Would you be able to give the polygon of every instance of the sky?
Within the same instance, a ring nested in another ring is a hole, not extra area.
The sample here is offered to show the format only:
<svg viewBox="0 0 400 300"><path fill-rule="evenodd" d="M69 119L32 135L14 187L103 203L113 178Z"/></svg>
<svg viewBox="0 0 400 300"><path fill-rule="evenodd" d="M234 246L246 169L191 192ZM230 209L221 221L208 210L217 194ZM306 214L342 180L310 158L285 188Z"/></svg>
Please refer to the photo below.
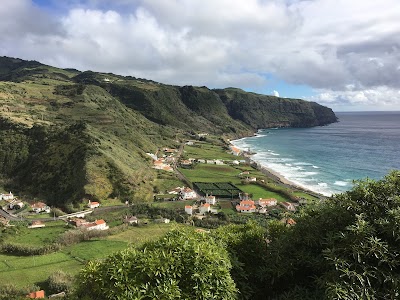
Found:
<svg viewBox="0 0 400 300"><path fill-rule="evenodd" d="M390 110L400 110L400 0L169 0L1 0L0 13L0 55L32 60L59 67L112 73L150 79L167 84L204 86L211 88L236 87L263 94L311 100L330 107L335 111Z"/></svg>

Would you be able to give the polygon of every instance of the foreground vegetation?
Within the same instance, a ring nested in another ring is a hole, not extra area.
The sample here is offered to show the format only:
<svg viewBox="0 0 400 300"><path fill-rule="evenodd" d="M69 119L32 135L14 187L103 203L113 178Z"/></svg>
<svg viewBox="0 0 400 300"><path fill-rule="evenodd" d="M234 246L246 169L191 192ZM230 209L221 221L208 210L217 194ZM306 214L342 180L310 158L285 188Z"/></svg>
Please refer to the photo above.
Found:
<svg viewBox="0 0 400 300"><path fill-rule="evenodd" d="M352 190L326 201L306 207L296 219L297 225L288 227L280 222L272 221L266 230L252 223L245 225L230 225L209 233L197 233L189 229L172 231L165 237L157 241L148 243L139 248L124 251L114 255L102 262L94 262L88 265L80 275L78 294L81 299L94 299L101 294L107 299L152 299L156 298L171 299L234 299L238 298L251 299L396 299L400 291L400 249L398 241L400 234L400 172L393 172L382 181L360 180Z"/></svg>

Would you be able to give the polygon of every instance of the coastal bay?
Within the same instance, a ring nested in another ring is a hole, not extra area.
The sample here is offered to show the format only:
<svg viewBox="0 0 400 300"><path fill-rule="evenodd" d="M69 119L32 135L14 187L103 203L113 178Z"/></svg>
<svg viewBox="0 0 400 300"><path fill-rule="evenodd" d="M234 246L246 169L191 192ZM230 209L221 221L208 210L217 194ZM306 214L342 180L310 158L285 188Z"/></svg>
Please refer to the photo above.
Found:
<svg viewBox="0 0 400 300"><path fill-rule="evenodd" d="M235 146L256 153L251 156L252 160L276 176L281 180L327 196L349 190L353 185L352 180L366 178L380 179L390 170L400 168L396 143L400 137L400 112L369 112L353 113L338 113L339 122L326 126L310 128L284 128L259 130L255 136L232 141Z"/></svg>

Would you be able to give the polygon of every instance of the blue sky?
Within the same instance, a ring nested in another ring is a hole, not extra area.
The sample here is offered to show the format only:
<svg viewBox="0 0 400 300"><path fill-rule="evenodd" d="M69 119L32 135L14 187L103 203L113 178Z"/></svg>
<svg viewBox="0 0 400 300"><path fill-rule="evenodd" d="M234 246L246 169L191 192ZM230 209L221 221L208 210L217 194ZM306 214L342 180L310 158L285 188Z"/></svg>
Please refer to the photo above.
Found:
<svg viewBox="0 0 400 300"><path fill-rule="evenodd" d="M336 111L367 110L400 110L400 0L315 0L311 1L291 0L112 0L5 0L0 7L0 32L2 39L0 54L27 59L33 59L55 66L107 72L146 78L169 84L207 86L211 88L220 88L232 86L259 93L312 100L331 107Z"/></svg>

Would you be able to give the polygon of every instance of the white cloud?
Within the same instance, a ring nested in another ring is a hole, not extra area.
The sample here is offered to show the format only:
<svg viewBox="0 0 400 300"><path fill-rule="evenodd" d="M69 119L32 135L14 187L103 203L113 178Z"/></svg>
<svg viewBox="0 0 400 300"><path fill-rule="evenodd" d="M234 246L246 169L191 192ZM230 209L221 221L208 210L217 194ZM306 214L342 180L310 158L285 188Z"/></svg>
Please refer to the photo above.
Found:
<svg viewBox="0 0 400 300"><path fill-rule="evenodd" d="M279 97L279 92L275 90L274 89L273 94L274 96Z"/></svg>
<svg viewBox="0 0 400 300"><path fill-rule="evenodd" d="M260 89L268 84L265 74L272 74L289 83L307 85L322 92L314 98L336 105L355 103L370 105L374 100L376 105L388 106L386 96L396 96L400 86L400 6L399 0L318 0L310 1L288 0L172 0L168 1L148 0L70 0L62 3L69 8L56 17L26 0L7 1L0 6L0 31L3 41L0 47L0 54L38 60L46 63L64 67L73 67L84 70L106 71L148 78L166 83L204 85L215 87L236 86L248 89ZM400 98L396 97L397 104L400 109Z"/></svg>

